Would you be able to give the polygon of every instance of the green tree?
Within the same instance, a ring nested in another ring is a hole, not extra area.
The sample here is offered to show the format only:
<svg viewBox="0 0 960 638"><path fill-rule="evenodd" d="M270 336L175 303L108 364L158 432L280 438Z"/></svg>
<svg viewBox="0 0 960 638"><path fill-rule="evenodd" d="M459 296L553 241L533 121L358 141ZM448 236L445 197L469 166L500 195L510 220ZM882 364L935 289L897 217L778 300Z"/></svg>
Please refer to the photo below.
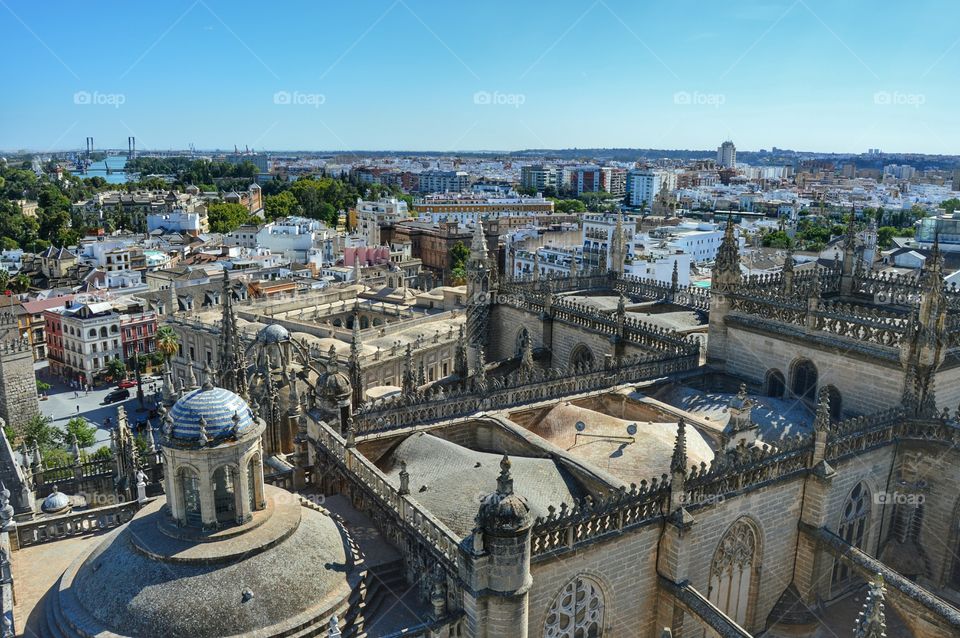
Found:
<svg viewBox="0 0 960 638"><path fill-rule="evenodd" d="M776 231L763 235L762 244L765 247L770 247L780 249L786 249L792 246L793 242L785 231Z"/></svg>
<svg viewBox="0 0 960 638"><path fill-rule="evenodd" d="M561 213L579 213L586 212L587 208L586 204L582 201L575 199L556 199L555 202L555 211Z"/></svg>
<svg viewBox="0 0 960 638"><path fill-rule="evenodd" d="M96 427L89 424L84 417L79 416L70 419L65 426L65 430L61 434L61 441L63 445L69 446L71 442L71 435L76 436L77 442L80 448L92 447L95 443Z"/></svg>
<svg viewBox="0 0 960 638"><path fill-rule="evenodd" d="M465 267L470 255L470 251L464 244L462 241L457 241L452 248L450 252L450 265L451 271L459 269L465 271Z"/></svg>
<svg viewBox="0 0 960 638"><path fill-rule="evenodd" d="M958 209L960 209L960 199L956 198L952 198L945 200L941 204L941 208L942 206L947 214L952 214Z"/></svg>
<svg viewBox="0 0 960 638"><path fill-rule="evenodd" d="M42 393L50 390L52 385L38 379L37 378L36 383L37 392Z"/></svg>
<svg viewBox="0 0 960 638"><path fill-rule="evenodd" d="M240 204L234 203L221 202L208 205L208 218L211 231L217 233L228 233L234 230L243 224L249 221L250 215L246 207Z"/></svg>
<svg viewBox="0 0 960 638"><path fill-rule="evenodd" d="M120 380L125 377L127 370L125 363L120 358L114 358L107 362L106 369L107 374L114 380Z"/></svg>
<svg viewBox="0 0 960 638"><path fill-rule="evenodd" d="M885 226L878 228L877 233L878 245L882 248L888 248L893 244L892 239L896 234L897 229L894 227L888 226Z"/></svg>
<svg viewBox="0 0 960 638"><path fill-rule="evenodd" d="M113 453L109 446L104 446L97 449L90 457L93 460L109 460L113 458Z"/></svg>
<svg viewBox="0 0 960 638"><path fill-rule="evenodd" d="M51 447L46 449L42 450L42 456L44 463L48 468L63 467L73 466L74 460L70 452L61 447Z"/></svg>
<svg viewBox="0 0 960 638"><path fill-rule="evenodd" d="M22 438L30 444L37 444L41 449L45 449L54 447L58 441L59 435L57 428L52 425L52 420L48 416L41 414L36 414L24 425Z"/></svg>
<svg viewBox="0 0 960 638"><path fill-rule="evenodd" d="M270 220L291 216L296 214L299 208L299 203L296 197L289 191L284 191L276 195L269 195L264 198L264 206L265 216Z"/></svg>

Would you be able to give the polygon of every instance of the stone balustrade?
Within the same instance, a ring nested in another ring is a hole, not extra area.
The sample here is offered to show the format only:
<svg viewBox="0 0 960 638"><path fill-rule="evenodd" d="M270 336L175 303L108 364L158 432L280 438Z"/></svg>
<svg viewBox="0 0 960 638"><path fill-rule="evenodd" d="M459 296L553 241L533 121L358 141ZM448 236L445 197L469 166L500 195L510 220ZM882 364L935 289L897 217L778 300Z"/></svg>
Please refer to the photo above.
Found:
<svg viewBox="0 0 960 638"><path fill-rule="evenodd" d="M129 501L53 517L18 523L16 527L16 532L18 548L54 541L69 537L94 533L122 525L132 518L142 505L136 501ZM154 499L147 499L147 504Z"/></svg>

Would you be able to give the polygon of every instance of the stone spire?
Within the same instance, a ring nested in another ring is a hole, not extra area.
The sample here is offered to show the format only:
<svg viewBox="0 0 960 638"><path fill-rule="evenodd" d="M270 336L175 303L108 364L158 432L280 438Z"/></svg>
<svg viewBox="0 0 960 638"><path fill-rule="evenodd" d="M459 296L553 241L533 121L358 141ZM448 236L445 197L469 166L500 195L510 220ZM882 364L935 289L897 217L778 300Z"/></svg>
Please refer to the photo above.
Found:
<svg viewBox="0 0 960 638"><path fill-rule="evenodd" d="M212 390L215 386L214 378L214 374L212 368L208 362L204 367L204 381L202 387L204 391Z"/></svg>
<svg viewBox="0 0 960 638"><path fill-rule="evenodd" d="M522 350L519 372L522 380L529 380L533 373L535 366L533 355L532 338L528 336L524 342Z"/></svg>
<svg viewBox="0 0 960 638"><path fill-rule="evenodd" d="M473 381L476 392L485 392L487 385L485 355L482 347L478 349L476 365L473 377Z"/></svg>
<svg viewBox="0 0 960 638"><path fill-rule="evenodd" d="M404 366L402 376L402 393L406 396L412 396L416 394L417 388L415 374L413 369L412 348L408 342L406 349L404 359Z"/></svg>
<svg viewBox="0 0 960 638"><path fill-rule="evenodd" d="M533 252L532 263L532 280L535 282L539 281L540 276L539 257L539 251L535 248Z"/></svg>
<svg viewBox="0 0 960 638"><path fill-rule="evenodd" d="M76 435L73 433L71 433L70 438L70 444L71 454L73 457L75 463L79 464L81 461L81 452Z"/></svg>
<svg viewBox="0 0 960 638"><path fill-rule="evenodd" d="M739 247L737 238L734 231L734 224L731 215L728 215L724 235L716 257L712 275L712 290L716 290L721 292L735 289L739 284L741 280Z"/></svg>
<svg viewBox="0 0 960 638"><path fill-rule="evenodd" d="M870 583L863 609L858 616L854 630L854 638L886 638L886 627L884 609L885 586L882 575L878 573L875 580Z"/></svg>
<svg viewBox="0 0 960 638"><path fill-rule="evenodd" d="M454 372L462 379L466 379L469 374L469 369L467 347L465 336L464 326L461 324L459 328L459 338L456 345L454 361Z"/></svg>
<svg viewBox="0 0 960 638"><path fill-rule="evenodd" d="M820 431L829 431L831 426L831 416L829 394L828 390L824 387L819 392L814 425L815 430Z"/></svg>
<svg viewBox="0 0 960 638"><path fill-rule="evenodd" d="M678 289L679 283L678 260L674 259L671 277L671 292L676 292Z"/></svg>
<svg viewBox="0 0 960 638"><path fill-rule="evenodd" d="M471 241L470 252L470 261L486 261L488 258L488 253L486 240L482 222L478 214Z"/></svg>
<svg viewBox="0 0 960 638"><path fill-rule="evenodd" d="M475 365L478 349L486 345L488 337L491 299L496 284L493 278L482 221L478 216L471 244L469 261L466 266L467 273L466 336L468 351L468 363Z"/></svg>
<svg viewBox="0 0 960 638"><path fill-rule="evenodd" d="M188 370L187 385L190 390L195 389L199 387L194 370L193 362L188 362Z"/></svg>
<svg viewBox="0 0 960 638"><path fill-rule="evenodd" d="M352 392L352 402L355 409L359 407L363 401L363 378L360 359L361 357L361 338L359 309L355 306L353 314L353 325L349 358L349 377L351 382Z"/></svg>
<svg viewBox="0 0 960 638"><path fill-rule="evenodd" d="M223 276L221 294L222 313L218 363L218 377L220 386L247 399L248 391L246 370L247 366L244 349L240 336L233 305L233 298L227 270L223 270Z"/></svg>
<svg viewBox="0 0 960 638"><path fill-rule="evenodd" d="M497 480L497 493L503 496L508 496L513 494L513 480L510 473L511 463L507 454L505 453L502 458L500 464L501 470Z"/></svg>
<svg viewBox="0 0 960 638"><path fill-rule="evenodd" d="M575 278L579 276L579 267L577 259L577 255L575 250L571 251L569 274L571 278Z"/></svg>
<svg viewBox="0 0 960 638"><path fill-rule="evenodd" d="M627 241L624 229L622 212L618 212L614 230L612 234L609 251L610 255L610 260L609 269L617 275L622 275L625 267L626 251L626 245Z"/></svg>
<svg viewBox="0 0 960 638"><path fill-rule="evenodd" d="M843 262L841 266L841 276L840 289L841 295L847 296L853 293L853 284L854 274L856 267L857 238L856 231L856 220L855 207L851 206L850 218L849 219L843 241Z"/></svg>
<svg viewBox="0 0 960 638"><path fill-rule="evenodd" d="M785 296L791 296L793 293L793 286L794 270L795 264L792 249L788 249L785 258L783 268L783 288Z"/></svg>
<svg viewBox="0 0 960 638"><path fill-rule="evenodd" d="M354 255L353 272L353 279L354 283L361 283L361 263L359 253L359 251L355 251Z"/></svg>
<svg viewBox="0 0 960 638"><path fill-rule="evenodd" d="M670 468L672 473L686 474L687 456L686 447L685 420L681 417L678 421L678 426L674 449L672 455Z"/></svg>

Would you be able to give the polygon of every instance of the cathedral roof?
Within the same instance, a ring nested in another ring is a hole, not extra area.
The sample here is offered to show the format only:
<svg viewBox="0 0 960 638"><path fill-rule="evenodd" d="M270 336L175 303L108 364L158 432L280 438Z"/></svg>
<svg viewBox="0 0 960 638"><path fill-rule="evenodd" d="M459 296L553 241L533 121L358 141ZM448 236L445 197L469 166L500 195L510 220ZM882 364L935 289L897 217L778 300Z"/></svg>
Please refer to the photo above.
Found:
<svg viewBox="0 0 960 638"><path fill-rule="evenodd" d="M256 337L258 342L264 344L272 344L284 342L290 340L290 333L286 328L279 324L270 324L258 332Z"/></svg>
<svg viewBox="0 0 960 638"><path fill-rule="evenodd" d="M176 402L169 413L173 426L168 438L184 441L200 440L202 420L205 436L211 441L232 436L240 436L255 425L254 415L245 401L235 393L222 388L204 386L185 395Z"/></svg>

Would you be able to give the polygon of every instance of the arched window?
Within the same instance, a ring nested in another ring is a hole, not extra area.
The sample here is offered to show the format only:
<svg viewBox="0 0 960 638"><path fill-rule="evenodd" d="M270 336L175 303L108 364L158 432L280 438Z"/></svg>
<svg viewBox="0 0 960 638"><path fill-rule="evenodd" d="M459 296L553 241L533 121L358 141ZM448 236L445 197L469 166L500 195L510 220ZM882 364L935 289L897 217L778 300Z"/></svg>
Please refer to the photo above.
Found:
<svg viewBox="0 0 960 638"><path fill-rule="evenodd" d="M743 627L747 627L749 623L750 601L754 593L758 539L754 526L741 518L731 526L721 540L715 553L710 571L708 597L712 603Z"/></svg>
<svg viewBox="0 0 960 638"><path fill-rule="evenodd" d="M851 546L862 549L866 540L870 509L869 491L865 484L861 482L853 488L845 503L838 528L838 535ZM841 589L849 584L852 573L848 566L836 559L832 576L832 583L835 589Z"/></svg>
<svg viewBox="0 0 960 638"><path fill-rule="evenodd" d="M214 499L217 522L233 522L236 518L235 483L235 472L233 468L229 466L222 466L214 472L213 477Z"/></svg>
<svg viewBox="0 0 960 638"><path fill-rule="evenodd" d="M578 576L567 584L556 597L547 614L543 634L544 638L600 638L603 634L605 604L602 590L596 581L586 576Z"/></svg>
<svg viewBox="0 0 960 638"><path fill-rule="evenodd" d="M92 328L89 332L89 337L95 337L97 336L97 332L96 329ZM73 331L71 327L71 334L73 334Z"/></svg>
<svg viewBox="0 0 960 638"><path fill-rule="evenodd" d="M369 318L365 316L361 316L360 319L360 327L361 329L365 329L369 328Z"/></svg>
<svg viewBox="0 0 960 638"><path fill-rule="evenodd" d="M107 337L108 335L107 328L104 326L100 328L100 337Z"/></svg>
<svg viewBox="0 0 960 638"><path fill-rule="evenodd" d="M772 369L767 372L765 386L766 384L766 395L770 397L779 398L783 398L786 387L786 382L782 372L776 369Z"/></svg>
<svg viewBox="0 0 960 638"><path fill-rule="evenodd" d="M592 369L594 364L594 357L592 352L586 345L580 344L572 351L570 359L570 371L587 370Z"/></svg>
<svg viewBox="0 0 960 638"><path fill-rule="evenodd" d="M791 388L793 392L797 397L811 401L815 401L818 378L817 370L813 362L807 359L800 359L793 365Z"/></svg>
<svg viewBox="0 0 960 638"><path fill-rule="evenodd" d="M528 341L530 337L528 332L526 328L521 328L517 335L516 339L515 350L515 356L521 356Z"/></svg>
<svg viewBox="0 0 960 638"><path fill-rule="evenodd" d="M181 468L180 473L181 495L185 520L185 524L200 527L202 522L201 515L200 483L199 477L192 469L186 468Z"/></svg>

